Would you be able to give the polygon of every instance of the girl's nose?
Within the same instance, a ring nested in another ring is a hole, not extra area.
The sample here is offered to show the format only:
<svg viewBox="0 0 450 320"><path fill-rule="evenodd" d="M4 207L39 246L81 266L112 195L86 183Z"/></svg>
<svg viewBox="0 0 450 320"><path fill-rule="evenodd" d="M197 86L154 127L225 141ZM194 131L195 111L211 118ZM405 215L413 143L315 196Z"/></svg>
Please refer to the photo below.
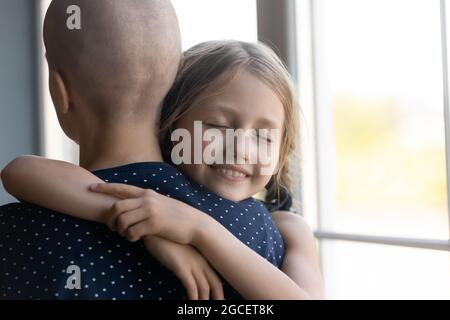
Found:
<svg viewBox="0 0 450 320"><path fill-rule="evenodd" d="M248 164L253 159L252 156L253 154L257 154L255 151L256 147L254 144L253 134L248 130L239 129L235 131L234 139L227 139L226 146L227 146L226 151L229 157L230 156L229 152L233 153L231 158L234 160L234 164Z"/></svg>

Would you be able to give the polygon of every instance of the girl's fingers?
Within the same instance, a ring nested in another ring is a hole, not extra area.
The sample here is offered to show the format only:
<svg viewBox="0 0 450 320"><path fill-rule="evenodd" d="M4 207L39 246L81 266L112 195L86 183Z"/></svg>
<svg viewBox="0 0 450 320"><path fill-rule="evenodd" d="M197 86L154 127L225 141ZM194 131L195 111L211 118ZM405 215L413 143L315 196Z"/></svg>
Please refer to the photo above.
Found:
<svg viewBox="0 0 450 320"><path fill-rule="evenodd" d="M214 270L209 267L205 270L206 277L210 285L211 291L211 299L216 300L224 300L224 294L222 282Z"/></svg>
<svg viewBox="0 0 450 320"><path fill-rule="evenodd" d="M155 230L155 226L151 223L150 222L150 218L147 216L144 220L137 223L129 227L125 232L126 237L130 242L134 242L139 240L140 239L144 236L150 235L154 235L158 232Z"/></svg>
<svg viewBox="0 0 450 320"><path fill-rule="evenodd" d="M126 212L138 209L141 205L141 203L140 199L126 199L124 200L120 200L115 202L111 207L108 212L108 214L106 218L106 223L110 229L115 230L113 231L117 230L117 218L122 214Z"/></svg>
<svg viewBox="0 0 450 320"><path fill-rule="evenodd" d="M190 272L185 273L185 274L178 276L182 284L186 290L188 300L198 300L198 291L196 283L193 276Z"/></svg>
<svg viewBox="0 0 450 320"><path fill-rule="evenodd" d="M99 183L90 185L89 190L95 192L107 194L123 199L130 198L137 198L141 196L145 193L145 189L130 185L117 183Z"/></svg>
<svg viewBox="0 0 450 320"><path fill-rule="evenodd" d="M193 273L196 283L197 283L198 293L199 300L209 300L210 291L210 287L205 275L201 270L198 271L194 270Z"/></svg>
<svg viewBox="0 0 450 320"><path fill-rule="evenodd" d="M126 231L132 226L142 222L146 219L146 211L137 209L135 210L128 211L119 215L116 220L116 227L118 232L121 236L125 236Z"/></svg>

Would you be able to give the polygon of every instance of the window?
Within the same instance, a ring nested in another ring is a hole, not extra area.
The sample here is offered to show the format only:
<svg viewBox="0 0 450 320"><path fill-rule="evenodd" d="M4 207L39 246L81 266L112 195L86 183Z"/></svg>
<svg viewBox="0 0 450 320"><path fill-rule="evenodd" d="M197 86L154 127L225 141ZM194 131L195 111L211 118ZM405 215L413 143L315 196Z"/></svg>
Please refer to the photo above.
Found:
<svg viewBox="0 0 450 320"><path fill-rule="evenodd" d="M416 249L403 247L330 240L323 240L322 253L326 284L326 293L328 298L343 299L448 299L450 295L450 264L449 253L445 251Z"/></svg>
<svg viewBox="0 0 450 320"><path fill-rule="evenodd" d="M320 240L323 269L328 298L450 298L450 255L446 149L446 137L444 105L444 95L448 90L443 84L443 45L441 27L445 21L440 19L443 8L438 1L416 0L320 0L297 2L299 80L303 111L306 118L303 151L305 159L302 171L302 193L305 215L313 216L317 236ZM393 247L379 244L393 244L399 246Z"/></svg>
<svg viewBox="0 0 450 320"><path fill-rule="evenodd" d="M198 43L209 40L232 39L253 42L257 40L256 0L229 0L225 1L221 0L171 0L172 3L177 13L181 31L183 51Z"/></svg>
<svg viewBox="0 0 450 320"><path fill-rule="evenodd" d="M43 140L40 145L42 146L41 155L49 158L62 160L78 164L78 146L64 134L60 126L53 106L48 87L48 68L45 59L45 50L42 37L40 37L40 43L38 47L38 52L42 58L40 65L38 67L40 78L40 101L42 116L42 122L40 125L42 132L41 136ZM41 6L40 4L41 9L39 18L41 22L40 27L42 28L44 17L51 0L40 0ZM42 34L42 30L36 34L40 35Z"/></svg>

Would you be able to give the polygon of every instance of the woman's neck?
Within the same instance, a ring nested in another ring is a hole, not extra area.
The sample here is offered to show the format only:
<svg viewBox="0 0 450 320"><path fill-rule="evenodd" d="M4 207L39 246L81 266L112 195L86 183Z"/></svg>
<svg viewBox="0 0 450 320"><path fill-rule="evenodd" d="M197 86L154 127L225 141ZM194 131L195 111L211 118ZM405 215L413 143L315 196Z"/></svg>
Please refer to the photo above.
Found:
<svg viewBox="0 0 450 320"><path fill-rule="evenodd" d="M80 158L79 160L80 166L88 170L92 171L119 166L132 163L143 162L162 162L163 160L157 136L155 127L147 123L145 124L122 124L100 129L96 128L89 130L83 130L85 134L80 137Z"/></svg>

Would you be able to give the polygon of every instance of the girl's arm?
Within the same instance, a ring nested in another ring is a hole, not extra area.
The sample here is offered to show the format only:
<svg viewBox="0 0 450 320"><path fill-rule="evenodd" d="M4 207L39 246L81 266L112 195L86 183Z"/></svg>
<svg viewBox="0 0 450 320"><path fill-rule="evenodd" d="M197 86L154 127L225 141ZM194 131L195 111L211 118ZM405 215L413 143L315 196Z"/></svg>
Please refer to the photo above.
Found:
<svg viewBox="0 0 450 320"><path fill-rule="evenodd" d="M281 270L277 268L245 245L218 222L211 218L209 223L203 223L204 228L200 228L197 232L197 236L193 238L193 244L225 279L246 299L259 300L273 300L284 299L288 300L305 299L317 299L321 297L320 282L305 280L310 274L316 279L316 267L305 257L311 255L311 242L303 245L307 248L308 253L304 252L303 248L288 250ZM303 266L304 262L308 266ZM302 232L298 229L297 233Z"/></svg>
<svg viewBox="0 0 450 320"><path fill-rule="evenodd" d="M305 285L304 278L314 274L306 266L300 273L297 269L300 263L310 263L308 259L302 258L310 255L313 250L311 243L304 245L308 249L308 253L298 248L293 251L297 256L290 254L284 268L293 275L293 279L244 244L221 224L210 216L184 203L172 198L166 197L152 190L147 190L122 184L106 184L102 183L91 187L92 191L103 193L119 195L123 200L116 202L110 211L110 218L117 221L118 232L132 242L149 235L159 236L181 244L190 244L197 248L200 252L209 262L245 299L258 300L293 299L305 299L318 298L320 290L313 288L314 284ZM315 266L311 263L310 268L315 270Z"/></svg>
<svg viewBox="0 0 450 320"><path fill-rule="evenodd" d="M287 211L278 211L272 213L272 217L276 224L281 234L285 244L285 256L281 270L285 273L301 287L307 291L313 299L323 299L324 295L323 282L319 264L317 245L313 233L308 225L301 216Z"/></svg>
<svg viewBox="0 0 450 320"><path fill-rule="evenodd" d="M12 161L1 173L1 178L6 190L17 198L63 213L79 218L107 224L111 229L115 229L115 219L108 219L107 213L112 206L120 197L93 192L89 191L89 185L97 183L105 183L90 172L78 166L69 163L32 156L22 156ZM162 238L149 236L145 239L144 243L151 254L162 264L177 275L187 290L188 299L208 299L211 290L211 297L215 299L223 299L223 289L219 278L203 257L191 246L182 246Z"/></svg>
<svg viewBox="0 0 450 320"><path fill-rule="evenodd" d="M105 212L119 199L113 196L102 194L97 194L89 191L88 186L93 183L99 183L103 181L90 172L78 166L66 162L48 159L35 156L21 156L9 163L1 172L1 179L5 189L11 194L17 198L32 203L63 213L79 218L102 223L107 223L104 218Z"/></svg>

